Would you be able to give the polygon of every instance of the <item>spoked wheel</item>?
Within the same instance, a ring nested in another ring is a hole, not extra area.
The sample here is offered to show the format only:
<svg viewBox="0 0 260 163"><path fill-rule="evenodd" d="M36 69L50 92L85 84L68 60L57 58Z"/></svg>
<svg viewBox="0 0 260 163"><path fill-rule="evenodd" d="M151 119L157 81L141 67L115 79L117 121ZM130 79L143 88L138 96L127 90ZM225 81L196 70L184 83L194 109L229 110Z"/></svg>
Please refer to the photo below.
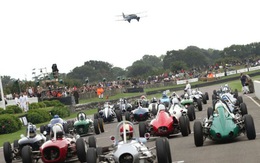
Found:
<svg viewBox="0 0 260 163"><path fill-rule="evenodd" d="M90 136L88 139L89 148L90 147L96 148L96 138L94 136Z"/></svg>
<svg viewBox="0 0 260 163"><path fill-rule="evenodd" d="M33 163L34 161L32 151L30 146L27 145L23 147L22 150L22 161L28 163Z"/></svg>
<svg viewBox="0 0 260 163"><path fill-rule="evenodd" d="M245 116L244 114L243 120L244 118L245 128L246 134L248 139L251 140L255 139L256 137L256 133L253 119L251 115L247 114Z"/></svg>
<svg viewBox="0 0 260 163"><path fill-rule="evenodd" d="M140 137L144 137L144 136L146 132L146 123L144 122L140 122L139 125L139 135Z"/></svg>
<svg viewBox="0 0 260 163"><path fill-rule="evenodd" d="M84 138L79 138L78 140L77 138L76 145L77 155L80 162L84 162L88 161L86 159L87 156L86 155L86 150L85 143L83 139Z"/></svg>
<svg viewBox="0 0 260 163"><path fill-rule="evenodd" d="M194 126L194 140L195 144L197 147L202 146L203 146L203 130L202 125L200 121L195 121Z"/></svg>
<svg viewBox="0 0 260 163"><path fill-rule="evenodd" d="M104 123L102 118L99 118L98 121L101 133L102 132L103 134L104 130Z"/></svg>
<svg viewBox="0 0 260 163"><path fill-rule="evenodd" d="M88 148L86 156L87 157L86 161L87 159L87 163L96 163L97 161L97 153L95 148Z"/></svg>
<svg viewBox="0 0 260 163"><path fill-rule="evenodd" d="M168 146L166 142L165 138L157 138L156 141L156 149L157 159L158 163L171 163L171 156L169 159L169 154L170 150L169 152L167 145ZM166 152L164 151L167 150Z"/></svg>
<svg viewBox="0 0 260 163"><path fill-rule="evenodd" d="M9 142L5 142L3 145L3 150L4 156L6 163L12 163L12 161L13 157L11 144Z"/></svg>
<svg viewBox="0 0 260 163"><path fill-rule="evenodd" d="M189 120L189 119L185 117L187 116L181 116L179 119L180 126L180 130L182 134L182 136L188 136L189 134L189 125L187 120Z"/></svg>
<svg viewBox="0 0 260 163"><path fill-rule="evenodd" d="M95 134L98 134L96 135L100 134L99 126L98 119L94 119L94 128Z"/></svg>

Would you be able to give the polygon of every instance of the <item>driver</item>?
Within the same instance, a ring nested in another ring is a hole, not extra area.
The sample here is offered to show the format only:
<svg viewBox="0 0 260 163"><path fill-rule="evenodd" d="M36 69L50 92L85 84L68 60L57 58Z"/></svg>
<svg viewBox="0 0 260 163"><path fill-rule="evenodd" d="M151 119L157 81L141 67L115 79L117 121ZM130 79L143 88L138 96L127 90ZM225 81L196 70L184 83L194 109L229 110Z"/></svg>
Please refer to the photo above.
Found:
<svg viewBox="0 0 260 163"><path fill-rule="evenodd" d="M124 124L120 126L120 135L123 141L124 139L124 129L126 133L125 132L126 138L126 140L131 140L133 137L133 126L132 126L129 124Z"/></svg>
<svg viewBox="0 0 260 163"><path fill-rule="evenodd" d="M31 124L29 126L28 124L27 131L29 138L34 138L36 135L36 126Z"/></svg>

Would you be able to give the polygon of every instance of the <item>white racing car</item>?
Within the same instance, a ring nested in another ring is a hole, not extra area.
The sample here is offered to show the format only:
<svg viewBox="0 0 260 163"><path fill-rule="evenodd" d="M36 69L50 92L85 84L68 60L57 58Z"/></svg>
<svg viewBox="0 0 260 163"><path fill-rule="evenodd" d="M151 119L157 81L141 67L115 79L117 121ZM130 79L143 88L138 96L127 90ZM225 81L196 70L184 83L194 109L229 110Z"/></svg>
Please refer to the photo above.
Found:
<svg viewBox="0 0 260 163"><path fill-rule="evenodd" d="M123 121L117 124L116 131L116 136L112 136L109 138L113 141L112 145L106 147L88 148L87 153L87 163L96 163L97 161L103 163L117 163L121 162L128 163L152 163L156 161L159 163L170 163L172 162L170 146L167 138L155 138L155 147L148 148L145 144L147 141L152 139L148 133L145 134L145 137L136 137L134 130L133 124L128 121ZM151 151L155 149L156 151L156 156L153 151Z"/></svg>

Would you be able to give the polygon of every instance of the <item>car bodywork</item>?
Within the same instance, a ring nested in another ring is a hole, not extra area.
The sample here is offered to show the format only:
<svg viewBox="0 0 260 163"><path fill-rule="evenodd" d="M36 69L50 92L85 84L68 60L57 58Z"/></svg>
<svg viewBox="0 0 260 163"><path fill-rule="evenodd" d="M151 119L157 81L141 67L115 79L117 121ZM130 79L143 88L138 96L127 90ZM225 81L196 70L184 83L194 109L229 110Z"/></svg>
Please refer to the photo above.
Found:
<svg viewBox="0 0 260 163"><path fill-rule="evenodd" d="M206 138L210 139L214 141L223 142L230 141L234 139L240 135L242 132L246 135L249 140L255 139L256 135L255 131L254 122L252 116L248 114L242 115L238 113L234 114L230 112L227 105L223 102L223 101L219 100L215 103L215 107L214 111L210 106L208 109L208 116L211 118L205 118L202 124L199 120L194 123L194 137L195 145L198 146L202 146L204 141Z"/></svg>
<svg viewBox="0 0 260 163"><path fill-rule="evenodd" d="M35 151L39 151L40 146L45 142L46 142L46 138L45 135L41 134L36 134L36 136L32 138L30 137L29 136L29 129L28 131L29 125L32 125L30 122L27 127L27 130L26 135L24 135L22 134L20 139L13 142L13 148L9 142L5 142L3 146L3 150L4 156L6 162L12 162L12 160L18 160L22 159L22 154L24 150L23 148L26 147L24 148L30 149L30 151L34 153L32 157L33 160L37 160L38 162L39 156Z"/></svg>
<svg viewBox="0 0 260 163"><path fill-rule="evenodd" d="M127 121L122 121L117 125L116 130L116 135L109 138L112 140L112 145L105 147L99 147L95 150L97 150L98 160L99 162L108 163L125 162L125 163L129 162L133 163L148 162L155 162L156 160L160 163L168 163L172 162L171 154L170 149L169 143L167 138L157 138L156 141L156 146L149 148L146 145L147 141L152 138L150 138L149 134L145 137L136 137L135 133L133 130L134 137L130 140L126 140L126 137L122 141L119 133L119 129L121 125L128 124L133 125L131 122ZM87 163L92 163L96 162L96 159L89 161L87 157ZM156 149L156 154L152 152L152 149ZM92 150L93 151L92 149L88 149L88 152ZM126 134L126 132L124 129L124 134Z"/></svg>
<svg viewBox="0 0 260 163"><path fill-rule="evenodd" d="M97 114L96 112L94 115L94 119L102 118L104 122L113 122L115 118L116 118L118 122L122 121L122 114L120 110L115 110L114 105L112 105L108 102L105 102L103 109L99 110Z"/></svg>

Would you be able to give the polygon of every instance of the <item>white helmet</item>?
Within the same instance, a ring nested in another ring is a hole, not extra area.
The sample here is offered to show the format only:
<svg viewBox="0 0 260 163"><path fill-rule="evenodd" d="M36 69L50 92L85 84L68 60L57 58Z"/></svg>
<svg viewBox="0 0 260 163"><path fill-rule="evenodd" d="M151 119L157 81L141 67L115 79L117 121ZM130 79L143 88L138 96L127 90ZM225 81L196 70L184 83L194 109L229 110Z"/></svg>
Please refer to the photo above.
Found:
<svg viewBox="0 0 260 163"><path fill-rule="evenodd" d="M172 102L174 105L178 103L179 103L179 102L178 98L174 98L173 97Z"/></svg>
<svg viewBox="0 0 260 163"><path fill-rule="evenodd" d="M187 93L184 94L184 99L188 99L189 97Z"/></svg>
<svg viewBox="0 0 260 163"><path fill-rule="evenodd" d="M55 139L58 138L62 137L64 135L63 126L62 124L58 123L57 123L53 125L52 130L52 135Z"/></svg>
<svg viewBox="0 0 260 163"><path fill-rule="evenodd" d="M166 110L165 105L161 104L158 105L158 110L161 111L162 110Z"/></svg>

